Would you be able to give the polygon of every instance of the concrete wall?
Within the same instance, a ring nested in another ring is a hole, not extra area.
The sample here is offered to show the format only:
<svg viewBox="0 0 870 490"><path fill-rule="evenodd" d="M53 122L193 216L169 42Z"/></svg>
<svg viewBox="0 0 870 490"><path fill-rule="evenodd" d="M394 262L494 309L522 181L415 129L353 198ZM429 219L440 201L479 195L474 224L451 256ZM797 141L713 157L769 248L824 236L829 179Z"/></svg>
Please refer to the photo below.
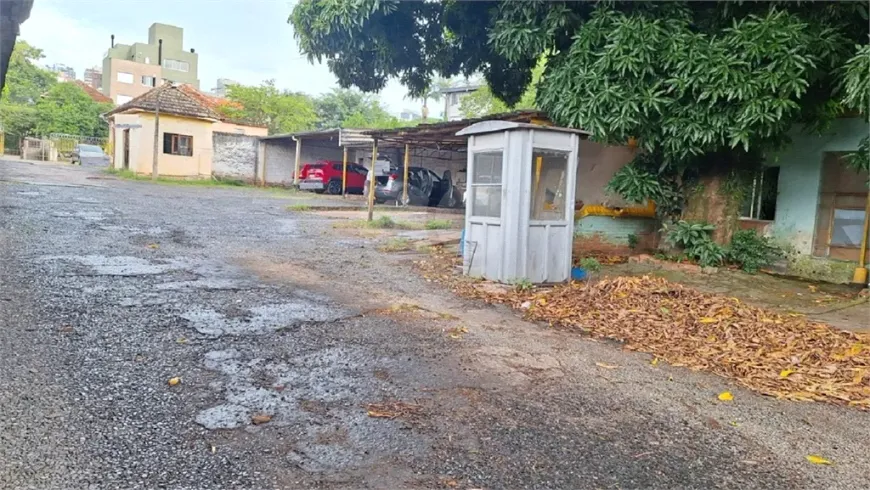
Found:
<svg viewBox="0 0 870 490"><path fill-rule="evenodd" d="M819 201L822 165L825 152L843 152L856 150L860 140L870 132L870 126L860 119L841 119L834 122L831 130L822 135L809 134L795 130L791 135L793 142L790 147L773 158L771 164L780 166L776 212L772 233L780 241L791 244L799 254L808 254L812 253L815 223Z"/></svg>
<svg viewBox="0 0 870 490"><path fill-rule="evenodd" d="M610 252L617 253L627 251L629 244L629 235L635 235L639 240L639 248L650 249L655 247L658 222L652 218L624 217L586 216L575 221L575 250Z"/></svg>
<svg viewBox="0 0 870 490"><path fill-rule="evenodd" d="M249 181L255 180L259 140L256 136L232 133L213 132L213 148L212 175L222 178Z"/></svg>
<svg viewBox="0 0 870 490"><path fill-rule="evenodd" d="M630 205L618 196L608 195L605 191L606 186L616 172L634 158L635 151L625 146L608 146L586 140L581 140L580 147L575 199L589 205L604 205L614 207L624 207Z"/></svg>

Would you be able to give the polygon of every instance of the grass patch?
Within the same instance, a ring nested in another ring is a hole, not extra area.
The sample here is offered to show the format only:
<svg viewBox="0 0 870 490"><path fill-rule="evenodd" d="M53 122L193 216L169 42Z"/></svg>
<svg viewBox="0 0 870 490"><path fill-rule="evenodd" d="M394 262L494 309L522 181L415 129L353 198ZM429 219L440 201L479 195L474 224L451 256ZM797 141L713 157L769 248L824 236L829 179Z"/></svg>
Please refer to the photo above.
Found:
<svg viewBox="0 0 870 490"><path fill-rule="evenodd" d="M412 248L411 242L409 239L402 237L395 237L388 240L385 244L380 247L380 250L386 252L391 252L406 251Z"/></svg>
<svg viewBox="0 0 870 490"><path fill-rule="evenodd" d="M443 219L432 219L425 222L424 228L428 230L451 229L454 223L451 220Z"/></svg>
<svg viewBox="0 0 870 490"><path fill-rule="evenodd" d="M291 211L295 211L300 212L309 211L313 208L310 205L306 204L292 204L294 205L290 205L286 206L286 210Z"/></svg>
<svg viewBox="0 0 870 490"><path fill-rule="evenodd" d="M158 177L155 182L163 184L186 186L215 187L241 187L248 185L240 180L224 180L213 178L190 179L166 177ZM106 173L128 180L143 181L152 181L150 175L141 175L129 170L107 169Z"/></svg>
<svg viewBox="0 0 870 490"><path fill-rule="evenodd" d="M374 219L370 222L366 220L352 220L344 221L333 224L333 228L370 229L380 229L415 230L422 229L422 224L406 221L396 221L388 216L382 216Z"/></svg>

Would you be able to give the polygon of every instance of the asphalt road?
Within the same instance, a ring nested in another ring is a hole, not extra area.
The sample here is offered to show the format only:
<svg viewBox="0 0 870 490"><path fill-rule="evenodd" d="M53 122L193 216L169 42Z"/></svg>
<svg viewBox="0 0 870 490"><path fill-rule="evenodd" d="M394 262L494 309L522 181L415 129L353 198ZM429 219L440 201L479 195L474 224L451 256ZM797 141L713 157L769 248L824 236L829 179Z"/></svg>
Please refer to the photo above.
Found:
<svg viewBox="0 0 870 490"><path fill-rule="evenodd" d="M487 489L676 488L870 488L870 413L827 405L776 401L747 392L718 377L652 364L646 356L520 320L508 310L458 299L412 273L406 255L384 255L368 239L338 235L326 218L284 209L292 200L261 190L187 187L115 180L92 169L0 162L0 489L130 489L483 488ZM396 418L369 417L369 404L400 401L408 405ZM825 467L806 462L807 454L822 455L835 463ZM715 395L728 388L736 395L732 403L719 402Z"/></svg>

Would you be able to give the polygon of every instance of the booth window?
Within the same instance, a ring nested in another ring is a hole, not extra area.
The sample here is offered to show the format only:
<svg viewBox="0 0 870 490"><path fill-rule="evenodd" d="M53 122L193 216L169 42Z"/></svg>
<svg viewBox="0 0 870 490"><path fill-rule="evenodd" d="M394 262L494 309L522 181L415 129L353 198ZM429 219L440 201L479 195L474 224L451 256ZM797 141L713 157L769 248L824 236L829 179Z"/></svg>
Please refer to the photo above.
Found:
<svg viewBox="0 0 870 490"><path fill-rule="evenodd" d="M502 173L503 155L501 151L475 153L473 163L473 173L470 186L471 210L471 216L499 218L501 213L502 179Z"/></svg>
<svg viewBox="0 0 870 490"><path fill-rule="evenodd" d="M566 211L566 193L569 152L535 148L532 155L531 176L531 194L530 219L535 220L564 220Z"/></svg>

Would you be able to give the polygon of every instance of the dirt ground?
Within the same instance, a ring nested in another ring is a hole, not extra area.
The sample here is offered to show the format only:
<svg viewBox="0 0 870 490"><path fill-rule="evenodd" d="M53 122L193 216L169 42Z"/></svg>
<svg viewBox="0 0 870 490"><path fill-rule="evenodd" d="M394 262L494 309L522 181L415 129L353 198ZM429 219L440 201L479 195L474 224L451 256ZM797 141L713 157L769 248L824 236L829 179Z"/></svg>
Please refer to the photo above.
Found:
<svg viewBox="0 0 870 490"><path fill-rule="evenodd" d="M380 240L347 233L320 215L287 209L288 201L263 190L186 187L109 179L88 169L0 162L0 426L0 488L139 488L342 489L784 488L855 489L870 481L870 412L824 404L777 401L736 387L724 378L650 362L650 356L622 350L622 346L524 321L507 308L459 298L415 273L412 264L424 255L380 252ZM826 457L832 465L813 464L807 456ZM729 403L716 399L726 389L735 395Z"/></svg>
<svg viewBox="0 0 870 490"><path fill-rule="evenodd" d="M602 275L648 275L657 276L681 283L701 291L736 297L755 305L783 312L804 314L809 318L847 330L862 332L870 332L870 306L867 296L860 296L861 287L808 281L762 273L754 274L724 269L711 274L665 269L653 264L643 263L627 263L603 266Z"/></svg>

